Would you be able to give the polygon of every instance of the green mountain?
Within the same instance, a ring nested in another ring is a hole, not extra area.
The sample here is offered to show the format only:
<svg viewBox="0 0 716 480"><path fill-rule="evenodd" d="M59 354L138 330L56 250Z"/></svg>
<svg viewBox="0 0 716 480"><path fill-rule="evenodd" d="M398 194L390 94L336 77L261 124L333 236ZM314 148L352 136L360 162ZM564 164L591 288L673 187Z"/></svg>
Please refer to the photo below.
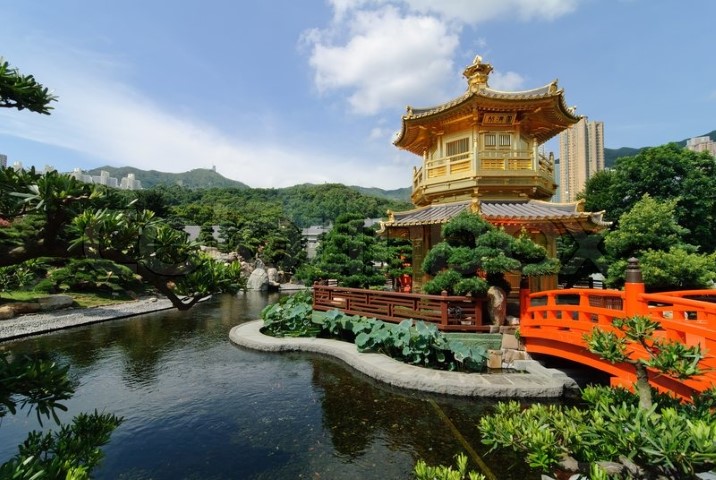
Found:
<svg viewBox="0 0 716 480"><path fill-rule="evenodd" d="M154 170L147 171L131 167L117 167L104 166L88 171L89 175L98 175L103 170L109 172L111 176L120 179L130 173L134 174L137 180L141 181L143 188L149 188L160 185L172 186L173 185L179 185L190 189L211 188L217 187L222 188L250 188L246 184L233 180L224 177L215 171L210 169L195 169L188 172L180 173L173 173L161 172Z"/></svg>
<svg viewBox="0 0 716 480"><path fill-rule="evenodd" d="M371 188L356 186L349 186L349 188L353 189L365 195L392 200L410 202L411 198L412 188L408 187L390 190L385 190L378 188Z"/></svg>
<svg viewBox="0 0 716 480"><path fill-rule="evenodd" d="M628 156L633 156L637 154L646 147L637 148L624 147L615 149L604 148L605 160L605 167L609 169L613 167L617 158ZM716 130L710 132L699 136L708 136L711 140L716 141ZM683 147L686 147L687 139L674 142Z"/></svg>

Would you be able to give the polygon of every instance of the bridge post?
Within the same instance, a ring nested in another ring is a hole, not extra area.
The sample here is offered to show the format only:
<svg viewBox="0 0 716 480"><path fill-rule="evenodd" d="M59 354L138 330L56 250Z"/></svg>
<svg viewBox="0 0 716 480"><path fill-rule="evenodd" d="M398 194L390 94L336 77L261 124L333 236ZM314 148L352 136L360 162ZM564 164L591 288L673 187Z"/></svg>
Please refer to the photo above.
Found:
<svg viewBox="0 0 716 480"><path fill-rule="evenodd" d="M645 287L643 282L641 269L637 258L631 257L628 261L628 265L626 271L624 291L624 312L627 317L646 314L645 305L641 297L645 291Z"/></svg>
<svg viewBox="0 0 716 480"><path fill-rule="evenodd" d="M529 280L527 277L523 276L520 281L519 300L520 323L526 318L528 309L530 306L530 296L529 298L531 292L529 284Z"/></svg>

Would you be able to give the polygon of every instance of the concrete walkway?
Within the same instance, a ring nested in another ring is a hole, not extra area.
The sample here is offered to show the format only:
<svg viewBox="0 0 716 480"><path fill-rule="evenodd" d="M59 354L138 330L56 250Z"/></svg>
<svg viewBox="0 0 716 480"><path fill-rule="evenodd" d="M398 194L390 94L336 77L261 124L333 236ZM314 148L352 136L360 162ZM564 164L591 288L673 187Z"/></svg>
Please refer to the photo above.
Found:
<svg viewBox="0 0 716 480"><path fill-rule="evenodd" d="M59 310L34 314L20 315L14 318L0 321L0 341L8 340L87 324L133 316L173 308L173 306L169 300L164 298L147 298L136 301L120 303L89 308Z"/></svg>
<svg viewBox="0 0 716 480"><path fill-rule="evenodd" d="M229 336L232 342L242 347L269 352L292 351L303 351L324 354L338 358L357 370L375 379L398 387L436 393L462 396L483 397L553 398L562 396L565 385L573 381L561 372L545 368L535 361L515 361L512 367L520 372L487 374L451 372L427 369L403 363L381 354L359 353L354 344L335 340L312 338L279 338L263 335L260 331L263 324L262 320L256 320L239 325L231 329Z"/></svg>

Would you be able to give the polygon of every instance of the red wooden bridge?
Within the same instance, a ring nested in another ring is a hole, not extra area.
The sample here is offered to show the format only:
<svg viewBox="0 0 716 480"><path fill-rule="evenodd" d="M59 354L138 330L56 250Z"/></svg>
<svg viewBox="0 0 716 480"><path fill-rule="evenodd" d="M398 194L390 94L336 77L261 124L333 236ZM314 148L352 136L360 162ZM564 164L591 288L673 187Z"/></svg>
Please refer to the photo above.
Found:
<svg viewBox="0 0 716 480"><path fill-rule="evenodd" d="M683 398L688 398L694 393L716 386L716 289L680 291L654 294L645 293L637 263L632 261L628 271L624 290L576 289L551 290L531 294L527 289L520 289L520 335L529 354L544 354L577 362L611 374L613 385L632 386L636 380L633 367L627 364L612 364L587 351L584 336L595 328L617 331L612 324L613 319L639 315L648 316L660 323L661 329L656 334L664 339L675 340L688 346L699 345L706 358L700 363L704 374L687 380L678 380L652 372L651 379L654 386L663 391L670 391ZM340 309L349 314L369 316L395 322L408 318L418 319L436 324L441 331L490 331L490 325L483 323L482 312L483 298L424 295L314 285L314 310ZM646 352L635 347L634 355L644 357Z"/></svg>
<svg viewBox="0 0 716 480"><path fill-rule="evenodd" d="M716 290L690 290L651 294L645 293L639 270L635 264L631 264L624 290L604 290L576 289L545 291L528 295L528 302L523 302L521 315L520 334L524 339L526 350L533 354L545 354L570 360L593 367L612 375L612 385L632 386L636 380L633 367L626 364L611 364L588 351L583 337L595 328L617 331L611 324L614 319L638 315L647 316L660 323L661 329L657 333L661 338L680 342L688 346L699 345L706 358L700 363L704 374L687 380L678 380L652 372L651 381L654 386L663 391L670 391L683 398L689 398L693 392L700 392L716 386ZM633 352L635 357L646 357L645 350L636 347Z"/></svg>

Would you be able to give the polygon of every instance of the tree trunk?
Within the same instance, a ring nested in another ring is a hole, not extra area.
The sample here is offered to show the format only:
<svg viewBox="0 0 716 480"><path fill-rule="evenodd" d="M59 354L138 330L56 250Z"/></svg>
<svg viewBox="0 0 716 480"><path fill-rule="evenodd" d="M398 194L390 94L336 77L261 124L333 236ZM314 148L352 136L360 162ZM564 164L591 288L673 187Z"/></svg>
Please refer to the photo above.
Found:
<svg viewBox="0 0 716 480"><path fill-rule="evenodd" d="M652 405L652 393L648 378L648 372L646 367L642 362L637 361L634 366L635 366L637 380L636 385L637 391L639 395L639 404L640 408L649 409Z"/></svg>

